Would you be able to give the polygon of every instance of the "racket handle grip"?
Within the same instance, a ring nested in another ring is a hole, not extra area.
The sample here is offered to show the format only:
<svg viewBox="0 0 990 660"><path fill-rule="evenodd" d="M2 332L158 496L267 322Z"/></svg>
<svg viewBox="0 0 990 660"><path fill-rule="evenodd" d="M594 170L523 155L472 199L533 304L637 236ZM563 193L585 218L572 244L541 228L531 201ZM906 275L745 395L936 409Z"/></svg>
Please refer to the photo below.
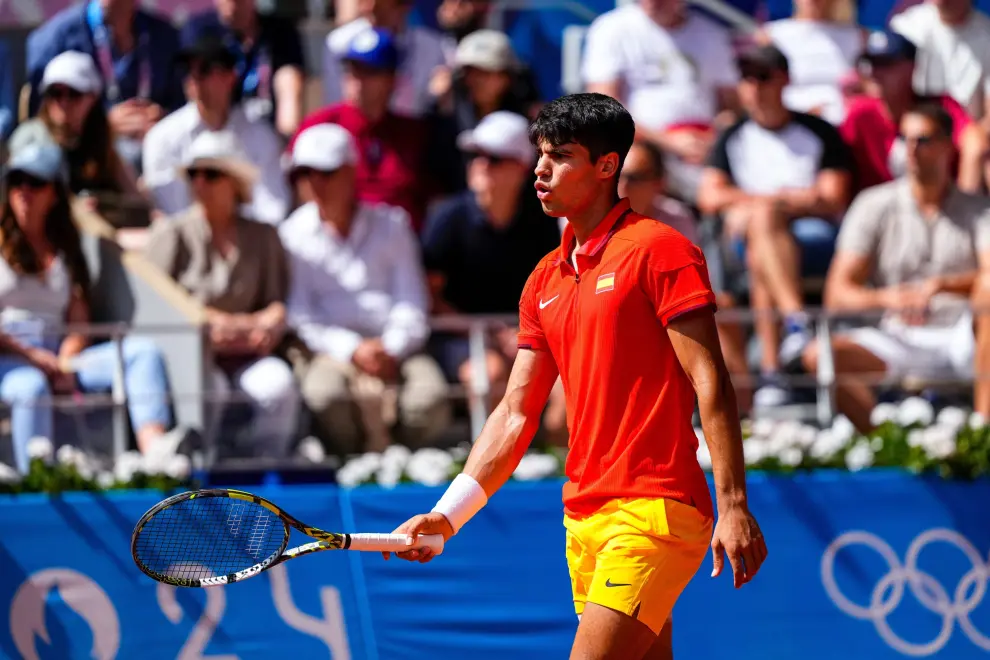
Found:
<svg viewBox="0 0 990 660"><path fill-rule="evenodd" d="M444 546L443 536L439 534L427 535L419 535L411 546L406 544L407 534L390 534L356 533L349 535L351 541L347 549L360 551L379 552L397 552L417 549L430 548L434 554L440 554Z"/></svg>

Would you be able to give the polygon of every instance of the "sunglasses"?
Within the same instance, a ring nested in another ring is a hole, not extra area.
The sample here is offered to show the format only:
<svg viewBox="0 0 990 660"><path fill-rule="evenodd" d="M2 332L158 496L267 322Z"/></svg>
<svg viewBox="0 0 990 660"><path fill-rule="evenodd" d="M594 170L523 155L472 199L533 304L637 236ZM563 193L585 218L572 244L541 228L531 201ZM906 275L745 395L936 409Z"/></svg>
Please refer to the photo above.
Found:
<svg viewBox="0 0 990 660"><path fill-rule="evenodd" d="M12 189L24 187L34 190L39 190L49 185L49 182L26 173L18 171L14 171L9 174L7 178L8 187Z"/></svg>
<svg viewBox="0 0 990 660"><path fill-rule="evenodd" d="M45 94L46 97L55 101L76 101L82 98L83 94L77 90L68 87L60 86L55 86L48 89Z"/></svg>
<svg viewBox="0 0 990 660"><path fill-rule="evenodd" d="M208 182L214 182L224 177L226 175L219 170L211 168L190 168L188 171L189 180L193 181L200 177L201 177Z"/></svg>
<svg viewBox="0 0 990 660"><path fill-rule="evenodd" d="M923 135L910 137L900 134L899 137L905 144L913 143L919 147L925 147L935 143L941 140L943 136L936 134Z"/></svg>

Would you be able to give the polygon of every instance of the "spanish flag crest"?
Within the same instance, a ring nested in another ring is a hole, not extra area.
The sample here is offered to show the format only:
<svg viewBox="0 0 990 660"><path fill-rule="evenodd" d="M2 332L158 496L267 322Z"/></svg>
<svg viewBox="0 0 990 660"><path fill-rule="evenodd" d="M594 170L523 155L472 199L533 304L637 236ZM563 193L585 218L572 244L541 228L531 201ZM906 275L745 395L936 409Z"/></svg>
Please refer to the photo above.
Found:
<svg viewBox="0 0 990 660"><path fill-rule="evenodd" d="M599 276L596 285L596 294L597 294L614 290L615 280L615 272Z"/></svg>

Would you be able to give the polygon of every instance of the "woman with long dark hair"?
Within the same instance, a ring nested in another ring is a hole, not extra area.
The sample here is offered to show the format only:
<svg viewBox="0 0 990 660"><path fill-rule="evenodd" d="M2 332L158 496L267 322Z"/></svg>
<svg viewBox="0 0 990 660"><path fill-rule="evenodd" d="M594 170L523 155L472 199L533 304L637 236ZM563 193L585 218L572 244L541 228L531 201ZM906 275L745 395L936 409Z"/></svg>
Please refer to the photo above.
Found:
<svg viewBox="0 0 990 660"><path fill-rule="evenodd" d="M84 324L90 320L89 275L62 178L64 170L61 150L51 144L31 144L14 153L3 177L7 194L0 213L0 398L11 410L14 451L17 468L23 472L28 468L27 444L35 436L53 439L53 410L47 398L77 392L110 391L116 363L116 347L111 343L89 346L86 335L64 333L65 325ZM139 447L144 452L164 437L172 422L167 400L167 382L163 360L156 346L148 340L128 338L123 341L124 381Z"/></svg>
<svg viewBox="0 0 990 660"><path fill-rule="evenodd" d="M10 139L9 149L12 154L27 145L43 141L51 141L63 149L68 170L68 185L72 192L79 193L83 190L138 195L134 174L117 153L113 134L101 101L102 80L90 56L70 50L55 57L46 67L40 88L42 98L37 117L19 126Z"/></svg>

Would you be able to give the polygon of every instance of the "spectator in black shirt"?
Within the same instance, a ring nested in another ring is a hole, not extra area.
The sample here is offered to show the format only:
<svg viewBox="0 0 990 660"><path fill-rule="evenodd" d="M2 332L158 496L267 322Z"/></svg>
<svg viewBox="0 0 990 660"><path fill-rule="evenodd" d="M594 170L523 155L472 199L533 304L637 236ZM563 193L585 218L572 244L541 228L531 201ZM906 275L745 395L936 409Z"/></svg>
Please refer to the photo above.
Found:
<svg viewBox="0 0 990 660"><path fill-rule="evenodd" d="M194 16L183 26L180 38L184 47L196 43L198 39L206 34L218 35L225 39L238 56L237 70L239 77L238 93L236 99L240 100L250 119L267 118L281 135L288 137L297 131L302 117L305 64L300 36L296 27L288 20L272 15L260 15L256 10L254 0L215 0L216 10L209 10Z"/></svg>
<svg viewBox="0 0 990 660"><path fill-rule="evenodd" d="M525 282L539 260L560 245L560 233L556 221L544 215L531 187L534 152L527 135L529 121L521 115L500 111L488 115L474 130L463 133L458 140L459 147L472 157L468 170L469 190L444 202L429 216L423 235L423 253L433 300L433 313L515 315ZM470 385L468 338L465 333L434 333L430 348L451 381ZM486 361L493 397L500 398L516 348L516 328L507 326L489 333Z"/></svg>

